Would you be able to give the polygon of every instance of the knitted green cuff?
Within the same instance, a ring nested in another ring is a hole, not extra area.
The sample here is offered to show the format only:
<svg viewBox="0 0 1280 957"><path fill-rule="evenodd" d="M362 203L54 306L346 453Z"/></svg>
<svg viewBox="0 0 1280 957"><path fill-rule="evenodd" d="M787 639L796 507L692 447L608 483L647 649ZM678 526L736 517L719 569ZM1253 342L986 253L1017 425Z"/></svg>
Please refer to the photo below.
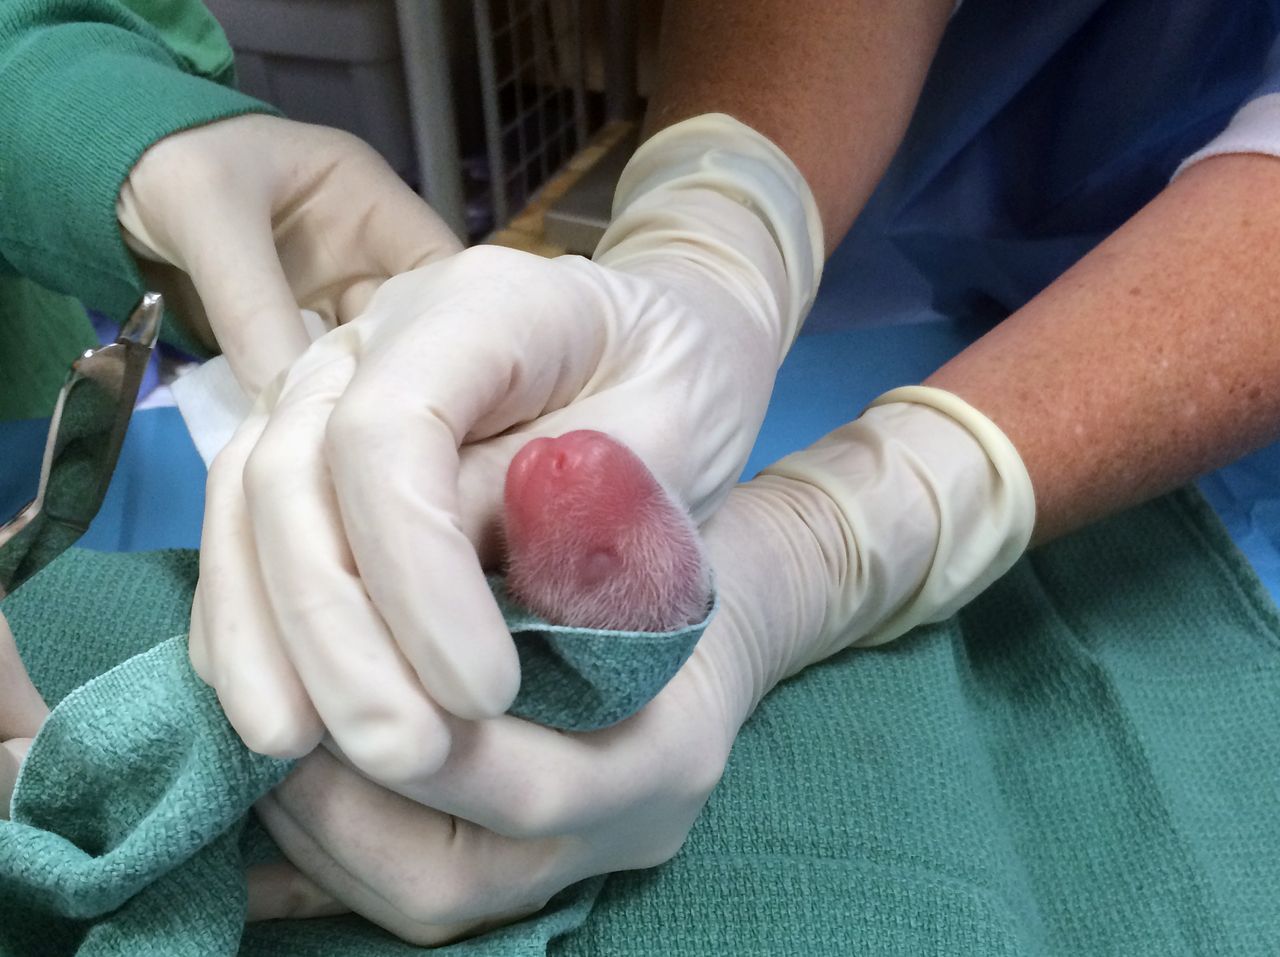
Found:
<svg viewBox="0 0 1280 957"><path fill-rule="evenodd" d="M123 319L142 291L142 281L119 230L114 207L122 184L143 151L163 137L190 127L249 112L272 112L270 107L212 81L183 72L173 54L162 43L113 23L59 23L38 29L28 27L19 42L8 25L0 21L0 88L6 89L0 119L0 250L13 267L46 287L68 293L117 320Z"/></svg>

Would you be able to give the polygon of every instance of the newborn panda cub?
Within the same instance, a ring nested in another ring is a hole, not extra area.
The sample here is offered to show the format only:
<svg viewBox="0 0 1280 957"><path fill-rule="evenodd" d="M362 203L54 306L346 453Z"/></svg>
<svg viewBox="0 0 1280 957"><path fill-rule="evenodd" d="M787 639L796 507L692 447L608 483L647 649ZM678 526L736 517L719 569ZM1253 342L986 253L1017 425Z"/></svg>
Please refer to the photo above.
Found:
<svg viewBox="0 0 1280 957"><path fill-rule="evenodd" d="M538 438L525 445L510 462L505 484L506 587L510 596L551 623L597 629L661 632L678 629L703 619L710 596L710 571L693 522L631 450L602 432L581 429L555 438Z"/></svg>

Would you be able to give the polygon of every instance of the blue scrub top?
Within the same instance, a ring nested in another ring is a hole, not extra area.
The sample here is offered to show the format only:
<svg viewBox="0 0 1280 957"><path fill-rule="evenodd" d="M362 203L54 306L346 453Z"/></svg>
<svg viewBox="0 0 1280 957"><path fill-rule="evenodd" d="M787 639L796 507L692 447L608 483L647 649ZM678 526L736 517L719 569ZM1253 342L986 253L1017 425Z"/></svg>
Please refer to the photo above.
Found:
<svg viewBox="0 0 1280 957"><path fill-rule="evenodd" d="M1052 4L1025 0L966 0L946 31L906 137L884 178L851 232L828 264L823 291L806 331L943 316L993 324L1024 304L1161 190L1180 162L1220 133L1237 109L1256 96L1280 90L1280 3L1251 0L1061 0Z"/></svg>

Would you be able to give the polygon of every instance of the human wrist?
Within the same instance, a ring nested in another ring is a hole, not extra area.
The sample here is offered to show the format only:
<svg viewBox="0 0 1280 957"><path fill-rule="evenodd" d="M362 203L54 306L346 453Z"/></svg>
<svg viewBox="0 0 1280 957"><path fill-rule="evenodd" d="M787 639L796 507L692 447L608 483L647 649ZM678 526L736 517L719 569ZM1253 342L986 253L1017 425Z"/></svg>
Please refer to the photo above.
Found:
<svg viewBox="0 0 1280 957"><path fill-rule="evenodd" d="M792 161L768 139L725 114L706 114L674 124L645 142L626 165L615 194L612 223L599 244L594 259L611 267L653 258L655 251L669 252L673 247L741 287L743 278L771 299L771 325L779 363L790 347L815 296L822 269L824 253L821 221L812 192Z"/></svg>
<svg viewBox="0 0 1280 957"><path fill-rule="evenodd" d="M249 112L217 117L172 132L152 143L138 158L121 185L116 200L116 217L128 248L140 259L172 265L187 271L183 248L196 245L189 236L181 235L188 217L174 215L176 202L193 203L190 193L193 183L199 183L216 198L223 198L229 190L252 191L266 207L270 200L260 184L234 182L234 169L227 160L227 154L253 153L254 163L268 170L276 169L276 152L284 152L285 140L280 134L273 149L255 149L256 144L269 144L272 134L288 129L289 121L267 114Z"/></svg>
<svg viewBox="0 0 1280 957"><path fill-rule="evenodd" d="M826 588L821 624L785 653L780 670L783 677L849 646L869 646L887 642L922 624L947 618L1007 570L1027 547L1035 520L1034 501L1028 473L1009 440L985 417L952 394L921 386L887 392L860 417L807 449L779 461L761 475L789 480L808 490L807 497L824 504L809 506L806 516L823 551Z"/></svg>
<svg viewBox="0 0 1280 957"><path fill-rule="evenodd" d="M790 673L788 663L821 627L830 592L825 543L836 506L829 497L813 494L812 487L789 478L763 474L734 488L725 503L703 527L703 535L717 584L718 608L714 622L697 646L694 657L707 659L716 678L715 697L726 718L724 724L734 734L770 689Z"/></svg>

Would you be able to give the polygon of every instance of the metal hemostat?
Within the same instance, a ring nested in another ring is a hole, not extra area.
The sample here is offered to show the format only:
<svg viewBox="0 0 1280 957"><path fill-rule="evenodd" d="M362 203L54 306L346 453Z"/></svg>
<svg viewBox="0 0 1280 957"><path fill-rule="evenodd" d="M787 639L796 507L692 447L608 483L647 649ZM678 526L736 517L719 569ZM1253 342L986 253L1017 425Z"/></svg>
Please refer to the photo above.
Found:
<svg viewBox="0 0 1280 957"><path fill-rule="evenodd" d="M87 352L74 361L61 390L51 419L36 497L0 528L0 597L6 596L82 537L101 506L115 468L143 376L158 336L164 301L158 293L147 292L134 309L114 342Z"/></svg>

